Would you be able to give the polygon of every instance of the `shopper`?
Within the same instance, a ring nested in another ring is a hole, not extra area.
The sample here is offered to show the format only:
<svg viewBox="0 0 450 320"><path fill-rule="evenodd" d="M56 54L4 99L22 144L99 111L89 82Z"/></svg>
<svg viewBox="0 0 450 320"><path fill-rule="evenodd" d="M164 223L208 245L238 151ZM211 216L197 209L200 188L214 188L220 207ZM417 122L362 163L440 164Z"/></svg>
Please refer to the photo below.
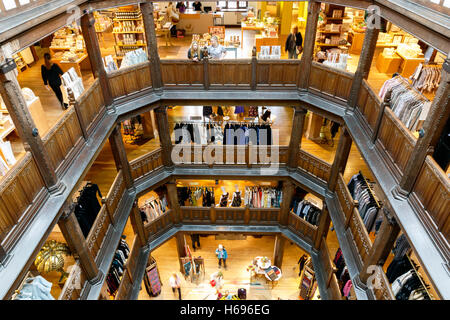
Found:
<svg viewBox="0 0 450 320"><path fill-rule="evenodd" d="M197 11L202 11L202 5L200 1L195 1L193 4L194 10Z"/></svg>
<svg viewBox="0 0 450 320"><path fill-rule="evenodd" d="M199 235L197 234L191 234L190 237L191 237L192 245L194 252L196 249L196 243L198 248L202 247L200 245Z"/></svg>
<svg viewBox="0 0 450 320"><path fill-rule="evenodd" d="M61 69L56 63L52 63L50 54L45 52L44 57L44 63L41 67L41 75L45 86L48 91L50 88L53 90L63 109L67 109L68 105L63 102L63 95L61 89L62 82L60 76L63 75L63 71Z"/></svg>
<svg viewBox="0 0 450 320"><path fill-rule="evenodd" d="M219 268L221 268L222 260L225 269L227 268L226 266L227 252L223 245L219 244L218 248L217 248L215 253L218 258Z"/></svg>
<svg viewBox="0 0 450 320"><path fill-rule="evenodd" d="M298 27L296 26L292 29L292 33L287 37L285 47L285 51L288 52L288 58L291 59L298 59L298 56L303 50L302 44L303 42L302 36L300 32L298 32Z"/></svg>
<svg viewBox="0 0 450 320"><path fill-rule="evenodd" d="M211 46L208 47L208 53L211 59L220 59L224 58L226 53L226 49L221 45L219 43L217 36L212 36L211 39Z"/></svg>
<svg viewBox="0 0 450 320"><path fill-rule="evenodd" d="M173 273L169 280L170 284L170 285L172 288L173 294L175 294L177 288L178 291L179 299L179 300L183 300L181 298L181 288L180 290L181 285L181 281L177 274L175 273Z"/></svg>
<svg viewBox="0 0 450 320"><path fill-rule="evenodd" d="M170 30L172 38L177 36L177 32L176 25L179 21L179 15L176 8L173 5L170 1L166 9L166 13L168 21L172 22L173 25L171 29Z"/></svg>
<svg viewBox="0 0 450 320"><path fill-rule="evenodd" d="M186 10L186 4L185 6L184 2L177 2L176 8L180 13L184 13Z"/></svg>
<svg viewBox="0 0 450 320"><path fill-rule="evenodd" d="M307 260L307 257L304 253L300 258L298 262L299 266L299 276L300 276L303 269L304 265Z"/></svg>
<svg viewBox="0 0 450 320"><path fill-rule="evenodd" d="M190 60L195 61L201 61L203 58L203 54L199 47L197 42L195 41L193 41L190 48L189 49L187 55Z"/></svg>

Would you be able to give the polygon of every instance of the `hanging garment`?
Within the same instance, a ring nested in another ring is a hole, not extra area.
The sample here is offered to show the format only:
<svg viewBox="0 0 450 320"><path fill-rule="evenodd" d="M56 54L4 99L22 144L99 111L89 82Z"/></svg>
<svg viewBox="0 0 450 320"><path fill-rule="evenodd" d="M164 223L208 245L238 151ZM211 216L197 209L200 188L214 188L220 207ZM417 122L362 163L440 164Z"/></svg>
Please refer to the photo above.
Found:
<svg viewBox="0 0 450 320"><path fill-rule="evenodd" d="M244 107L242 106L236 106L235 109L234 113L237 114L245 113L244 112Z"/></svg>
<svg viewBox="0 0 450 320"><path fill-rule="evenodd" d="M229 194L228 191L226 194L222 194L220 199L219 206L222 207L227 207L227 203Z"/></svg>
<svg viewBox="0 0 450 320"><path fill-rule="evenodd" d="M48 281L41 276L36 276L38 277L30 278L26 279L24 284L17 295L12 300L56 300L51 294L52 283Z"/></svg>
<svg viewBox="0 0 450 320"><path fill-rule="evenodd" d="M231 206L234 207L240 207L242 202L241 195L240 191L237 191L233 193Z"/></svg>
<svg viewBox="0 0 450 320"><path fill-rule="evenodd" d="M250 106L249 109L249 117L257 117L258 115L258 107L252 106Z"/></svg>

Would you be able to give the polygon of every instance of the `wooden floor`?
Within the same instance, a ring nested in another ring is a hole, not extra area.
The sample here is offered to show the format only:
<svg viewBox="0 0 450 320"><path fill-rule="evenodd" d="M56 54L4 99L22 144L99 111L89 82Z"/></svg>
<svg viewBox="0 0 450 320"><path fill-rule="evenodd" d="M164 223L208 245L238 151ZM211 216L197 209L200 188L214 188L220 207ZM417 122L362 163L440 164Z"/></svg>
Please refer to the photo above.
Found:
<svg viewBox="0 0 450 320"><path fill-rule="evenodd" d="M178 295L173 295L169 282L170 277L175 271L182 280L181 291L183 300L203 300L214 299L214 290L209 283L211 274L221 270L224 276L224 281L222 293L228 292L236 295L238 288L247 288L247 300L298 300L299 289L298 260L304 252L294 244L286 240L282 269L282 277L278 283L273 289L266 283L265 278L258 278L250 285L250 276L246 269L251 264L254 257L259 256L266 256L273 261L273 253L275 237L271 236L265 236L259 239L249 236L244 240L216 240L214 236L200 237L201 248L192 254L196 257L201 256L205 262L205 276L197 283L192 283L180 273L175 239L173 238L151 253L157 262L162 284L162 293L156 297L150 297L146 292L144 283L142 283L142 289L139 295L139 300L171 300L178 299ZM228 256L226 269L218 269L218 261L215 255L215 250L221 243L227 250ZM188 245L193 248L188 234L186 240Z"/></svg>

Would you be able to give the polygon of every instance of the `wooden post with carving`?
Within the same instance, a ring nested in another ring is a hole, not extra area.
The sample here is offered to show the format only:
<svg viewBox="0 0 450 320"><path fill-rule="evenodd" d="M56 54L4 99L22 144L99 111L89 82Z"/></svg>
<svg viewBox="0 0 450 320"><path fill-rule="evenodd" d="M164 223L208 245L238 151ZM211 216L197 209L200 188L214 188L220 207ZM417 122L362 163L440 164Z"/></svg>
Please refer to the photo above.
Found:
<svg viewBox="0 0 450 320"><path fill-rule="evenodd" d="M333 164L331 168L330 177L328 183L328 187L330 191L334 192L335 190L339 173L344 173L347 162L349 155L352 143L352 139L348 131L349 130L342 126L341 134Z"/></svg>

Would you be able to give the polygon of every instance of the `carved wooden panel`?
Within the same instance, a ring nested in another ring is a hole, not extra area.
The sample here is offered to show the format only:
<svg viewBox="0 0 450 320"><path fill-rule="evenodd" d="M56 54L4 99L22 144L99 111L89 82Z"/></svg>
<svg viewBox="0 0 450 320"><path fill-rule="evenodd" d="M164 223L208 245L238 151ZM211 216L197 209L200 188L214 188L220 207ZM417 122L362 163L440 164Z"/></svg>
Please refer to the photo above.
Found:
<svg viewBox="0 0 450 320"><path fill-rule="evenodd" d="M278 223L279 218L280 210L279 208L251 208L249 209L250 215L250 224L273 224Z"/></svg>
<svg viewBox="0 0 450 320"><path fill-rule="evenodd" d="M211 60L208 64L208 74L210 87L215 87L213 88L222 87L249 87L251 80L251 60L225 60L217 61Z"/></svg>
<svg viewBox="0 0 450 320"><path fill-rule="evenodd" d="M378 139L389 155L401 174L402 174L410 157L416 142L416 138L411 133L401 122L395 115L390 108L385 108L385 110L380 127Z"/></svg>
<svg viewBox="0 0 450 320"><path fill-rule="evenodd" d="M44 184L34 159L28 151L23 158L18 161L0 181L0 244L6 236L21 219L26 211L36 198L39 192L44 188Z"/></svg>
<svg viewBox="0 0 450 320"><path fill-rule="evenodd" d="M358 211L355 207L353 213L350 220L349 227L353 237L356 247L361 259L361 262L363 262L369 254L372 244L366 229Z"/></svg>
<svg viewBox="0 0 450 320"><path fill-rule="evenodd" d="M135 180L146 175L151 172L161 167L162 165L161 149L157 149L130 162L132 174L133 179Z"/></svg>
<svg viewBox="0 0 450 320"><path fill-rule="evenodd" d="M450 239L450 230L449 226L450 214L450 183L445 173L434 160L431 156L427 156L414 186L413 191L426 211L431 217L435 223L439 231L448 239Z"/></svg>
<svg viewBox="0 0 450 320"><path fill-rule="evenodd" d="M119 287L115 296L115 300L127 300L128 295L131 291L133 284L129 275L128 272L125 271L122 277Z"/></svg>
<svg viewBox="0 0 450 320"><path fill-rule="evenodd" d="M320 179L327 182L329 178L331 169L331 165L324 161L308 153L303 150L300 150L298 159L299 163L298 166L302 169L306 171Z"/></svg>
<svg viewBox="0 0 450 320"><path fill-rule="evenodd" d="M257 84L257 87L270 87L274 88L279 87L296 87L297 83L299 68L299 61L285 60L272 60L270 61L258 60L257 65L257 76L256 80Z"/></svg>
<svg viewBox="0 0 450 320"><path fill-rule="evenodd" d="M395 300L395 297L392 290L391 285L389 282L383 269L381 266L375 266L375 274L374 285L375 283L374 288L373 288L376 300Z"/></svg>
<svg viewBox="0 0 450 320"><path fill-rule="evenodd" d="M183 223L193 223L191 222L200 223L210 223L210 211L211 209L207 207L200 207L182 206L184 207L180 207L180 210L183 221Z"/></svg>
<svg viewBox="0 0 450 320"><path fill-rule="evenodd" d="M104 103L101 88L99 84L99 80L97 78L88 90L86 90L77 100L80 112L83 122L86 126L88 128L95 119L102 111L104 108Z"/></svg>
<svg viewBox="0 0 450 320"><path fill-rule="evenodd" d="M354 208L354 204L353 200L341 173L340 172L337 183L336 192L340 205L344 214L344 221L348 221L349 218L352 213Z"/></svg>
<svg viewBox="0 0 450 320"><path fill-rule="evenodd" d="M342 101L346 101L348 99L353 79L353 74L345 71L329 67L319 63L313 62L312 64L310 76L310 89L312 89L327 95L333 97L337 98Z"/></svg>
<svg viewBox="0 0 450 320"><path fill-rule="evenodd" d="M106 198L106 203L108 207L109 212L113 214L114 217L119 212L116 212L119 203L123 195L126 188L125 187L125 182L124 182L122 170L120 170L117 175L110 189Z"/></svg>
<svg viewBox="0 0 450 320"><path fill-rule="evenodd" d="M302 238L309 243L312 244L312 243L316 236L317 231L317 227L312 225L302 218L291 212L289 214L288 222L288 226L292 231L296 233Z"/></svg>
<svg viewBox="0 0 450 320"><path fill-rule="evenodd" d="M101 208L91 229L86 240L89 250L91 250L94 259L96 259L105 239L105 237L111 224L111 222L107 210L106 205L103 205Z"/></svg>
<svg viewBox="0 0 450 320"><path fill-rule="evenodd" d="M204 68L203 63L199 62L194 62L187 60L161 60L161 70L163 83L165 87L203 87L204 83Z"/></svg>
<svg viewBox="0 0 450 320"><path fill-rule="evenodd" d="M138 261L141 250L141 248L139 245L139 241L137 240L137 236L135 236L131 247L129 256L126 263L128 271L129 271L132 277L133 278L137 270L138 265Z"/></svg>
<svg viewBox="0 0 450 320"><path fill-rule="evenodd" d="M58 299L61 300L76 300L80 298L82 290L85 284L86 280L87 280L83 271L79 264L79 261L76 262L72 267L68 277L65 283L61 293Z"/></svg>
<svg viewBox="0 0 450 320"><path fill-rule="evenodd" d="M244 216L245 208L233 208L229 207L225 208L217 207L216 209L215 207L216 213L216 223L219 224L221 223L226 224L243 224L244 222Z"/></svg>
<svg viewBox="0 0 450 320"><path fill-rule="evenodd" d="M378 116L381 111L381 106L382 102L376 93L372 89L369 85L366 80L363 80L363 83L361 87L360 93L357 104L357 108L359 109L366 120L367 123L372 130L372 132L375 128Z"/></svg>

